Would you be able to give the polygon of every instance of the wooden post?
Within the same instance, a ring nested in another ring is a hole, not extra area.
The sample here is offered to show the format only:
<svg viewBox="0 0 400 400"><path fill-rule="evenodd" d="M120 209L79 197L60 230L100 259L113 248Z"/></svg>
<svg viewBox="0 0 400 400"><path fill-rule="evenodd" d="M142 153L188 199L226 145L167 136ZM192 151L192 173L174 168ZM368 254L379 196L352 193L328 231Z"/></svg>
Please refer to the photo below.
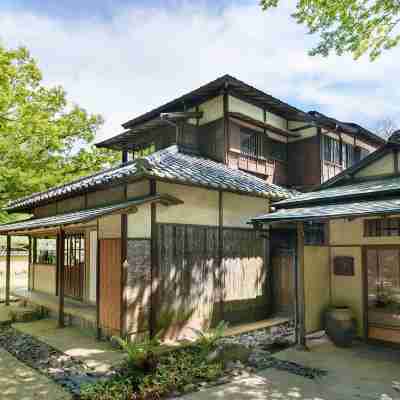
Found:
<svg viewBox="0 0 400 400"><path fill-rule="evenodd" d="M306 342L305 319L305 296L304 273L304 227L303 222L298 222L297 225L297 280L297 310L298 312L296 325L297 335L297 345L298 349L302 350L306 350Z"/></svg>
<svg viewBox="0 0 400 400"><path fill-rule="evenodd" d="M218 195L219 210L218 219L218 262L217 281L218 299L219 305L218 309L219 313L219 318L221 321L224 317L224 294L223 279L224 275L223 266L224 251L223 228L223 192L219 190Z"/></svg>
<svg viewBox="0 0 400 400"><path fill-rule="evenodd" d="M6 278L5 299L5 305L8 306L10 305L10 289L11 269L11 236L7 234L6 251Z"/></svg>
<svg viewBox="0 0 400 400"><path fill-rule="evenodd" d="M64 255L65 237L65 233L63 229L61 229L59 235L58 234L57 249L58 260L57 264L59 269L59 283L58 287L59 305L59 315L58 324L59 328L65 327L64 310L64 298L65 276L65 259Z"/></svg>
<svg viewBox="0 0 400 400"><path fill-rule="evenodd" d="M31 291L32 287L32 281L31 283L32 273L32 240L31 236L28 236L28 291Z"/></svg>
<svg viewBox="0 0 400 400"><path fill-rule="evenodd" d="M97 242L96 255L97 253L96 262L96 329L97 333L96 335L98 340L101 340L101 336L100 311L100 298L101 294L100 289L100 259L101 251L100 247L101 243L99 236L99 221L98 218L96 222L97 224Z"/></svg>
<svg viewBox="0 0 400 400"><path fill-rule="evenodd" d="M157 282L158 274L158 246L157 223L157 207L155 203L151 203L151 257L150 280L150 304L149 327L149 332L151 339L157 332L155 331L156 327L156 312L155 314L156 299L158 295L158 280ZM155 195L157 191L157 186L156 180L150 180L150 194Z"/></svg>
<svg viewBox="0 0 400 400"><path fill-rule="evenodd" d="M127 301L126 291L127 277L128 272L127 270L129 265L127 259L127 254L128 234L127 230L128 226L128 215L124 212L121 216L121 284L120 282L121 288L120 323L120 333L121 337L126 337L126 323ZM125 185L124 190L124 201L128 200L127 199L127 185Z"/></svg>

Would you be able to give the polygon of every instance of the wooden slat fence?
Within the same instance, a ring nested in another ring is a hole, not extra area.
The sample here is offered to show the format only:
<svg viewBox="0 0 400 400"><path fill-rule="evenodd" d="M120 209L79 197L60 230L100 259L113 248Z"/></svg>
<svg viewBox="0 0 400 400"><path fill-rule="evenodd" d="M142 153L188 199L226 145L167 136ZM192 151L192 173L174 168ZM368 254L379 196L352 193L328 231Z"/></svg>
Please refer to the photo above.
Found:
<svg viewBox="0 0 400 400"><path fill-rule="evenodd" d="M177 330L187 325L198 328L213 325L222 319L235 323L258 320L266 317L268 313L268 295L265 289L266 275L264 239L258 237L255 231L248 229L223 228L224 241L223 260L218 259L218 227L169 224L158 224L158 263L157 280L159 284L156 297L157 320L163 327L173 320Z"/></svg>

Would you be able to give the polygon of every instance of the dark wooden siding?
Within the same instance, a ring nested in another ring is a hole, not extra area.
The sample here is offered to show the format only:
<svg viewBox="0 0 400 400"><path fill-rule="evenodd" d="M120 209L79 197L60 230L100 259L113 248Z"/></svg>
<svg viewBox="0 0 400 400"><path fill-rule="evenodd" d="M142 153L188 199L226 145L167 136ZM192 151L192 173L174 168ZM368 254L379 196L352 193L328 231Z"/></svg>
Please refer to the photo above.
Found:
<svg viewBox="0 0 400 400"><path fill-rule="evenodd" d="M103 239L98 242L100 242L100 299L99 303L100 311L100 326L106 335L112 335L119 334L121 329L121 239Z"/></svg>
<svg viewBox="0 0 400 400"><path fill-rule="evenodd" d="M203 156L208 157L217 161L224 162L225 156L224 128L224 119L220 119L198 127L198 132L199 144L199 148L200 152Z"/></svg>
<svg viewBox="0 0 400 400"><path fill-rule="evenodd" d="M177 335L186 327L200 329L216 323L222 319L233 323L260 320L268 316L268 294L266 288L266 272L264 239L257 238L257 234L254 230L223 228L224 241L223 258L220 263L218 256L218 227L166 224L158 224L158 251L159 269L156 274L158 287L155 302L156 317L159 327L169 326L171 335Z"/></svg>
<svg viewBox="0 0 400 400"><path fill-rule="evenodd" d="M288 144L288 184L292 186L311 187L321 183L320 145L319 136L314 136L310 138Z"/></svg>

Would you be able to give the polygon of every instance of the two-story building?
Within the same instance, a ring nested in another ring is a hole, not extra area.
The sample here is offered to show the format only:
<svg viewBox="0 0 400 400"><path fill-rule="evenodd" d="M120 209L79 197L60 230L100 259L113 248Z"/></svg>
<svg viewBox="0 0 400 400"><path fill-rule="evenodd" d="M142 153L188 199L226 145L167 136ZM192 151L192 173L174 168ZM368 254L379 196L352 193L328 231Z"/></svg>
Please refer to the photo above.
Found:
<svg viewBox="0 0 400 400"><path fill-rule="evenodd" d="M296 189L306 190L330 178L383 144L384 140L356 124L341 122L315 112L306 113L236 79L226 75L160 107L123 124L124 132L98 144L121 152L123 164L97 174L11 202L6 211L33 214L31 219L1 226L0 233L7 235L9 249L12 235L28 235L30 239L29 290L16 294L57 313L61 327L68 321L96 327L98 334L134 335L138 333L168 328L169 334L176 336L189 328L203 328L223 319L235 323L265 319L276 312L287 313L291 311L291 295L282 265L290 261L290 236L279 230L271 235L253 230L247 223L248 216L268 213L272 202L293 197ZM316 239L322 234L314 225L308 234Z"/></svg>

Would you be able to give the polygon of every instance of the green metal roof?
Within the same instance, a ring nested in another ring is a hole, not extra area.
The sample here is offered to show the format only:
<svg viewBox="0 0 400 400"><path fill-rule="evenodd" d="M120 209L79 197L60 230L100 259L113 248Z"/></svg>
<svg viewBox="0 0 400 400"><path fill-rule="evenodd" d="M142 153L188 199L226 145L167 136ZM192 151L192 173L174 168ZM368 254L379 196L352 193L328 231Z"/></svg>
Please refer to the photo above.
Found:
<svg viewBox="0 0 400 400"><path fill-rule="evenodd" d="M368 201L361 201L338 204L305 207L285 209L280 209L274 212L253 218L248 222L253 223L293 222L300 221L308 221L341 218L352 218L367 215L387 215L400 213L400 198L394 199Z"/></svg>
<svg viewBox="0 0 400 400"><path fill-rule="evenodd" d="M322 190L309 192L295 196L286 200L280 201L273 204L278 208L287 208L301 205L329 203L346 201L360 199L365 199L373 197L376 198L377 195L387 195L400 194L400 176L393 176L395 177L390 177L371 180L366 180L351 184L333 187Z"/></svg>
<svg viewBox="0 0 400 400"><path fill-rule="evenodd" d="M53 216L40 218L33 218L12 223L0 225L0 233L5 234L13 232L20 232L21 233L25 231L58 227L62 227L88 222L102 216L108 215L114 213L121 212L125 210L131 210L136 206L146 203L157 202L167 205L183 203L179 200L171 196L163 194L156 194L154 195L132 199L124 202L101 207L94 208L71 212Z"/></svg>

